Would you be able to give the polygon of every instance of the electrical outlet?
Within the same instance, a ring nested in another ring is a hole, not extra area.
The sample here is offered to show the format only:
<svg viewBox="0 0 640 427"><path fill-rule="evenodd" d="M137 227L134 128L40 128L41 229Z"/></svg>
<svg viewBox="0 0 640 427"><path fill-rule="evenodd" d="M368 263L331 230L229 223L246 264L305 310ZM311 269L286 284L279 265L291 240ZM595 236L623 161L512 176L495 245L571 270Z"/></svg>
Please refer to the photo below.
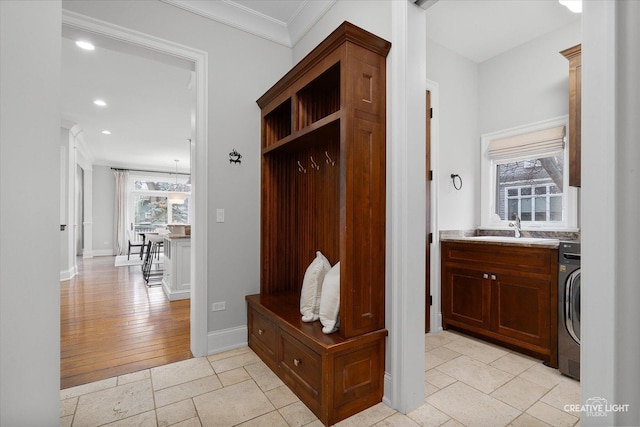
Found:
<svg viewBox="0 0 640 427"><path fill-rule="evenodd" d="M225 310L225 302L214 302L216 303L212 303L211 311L220 311Z"/></svg>
<svg viewBox="0 0 640 427"><path fill-rule="evenodd" d="M221 223L225 222L224 221L224 209L217 209L216 212L216 222Z"/></svg>

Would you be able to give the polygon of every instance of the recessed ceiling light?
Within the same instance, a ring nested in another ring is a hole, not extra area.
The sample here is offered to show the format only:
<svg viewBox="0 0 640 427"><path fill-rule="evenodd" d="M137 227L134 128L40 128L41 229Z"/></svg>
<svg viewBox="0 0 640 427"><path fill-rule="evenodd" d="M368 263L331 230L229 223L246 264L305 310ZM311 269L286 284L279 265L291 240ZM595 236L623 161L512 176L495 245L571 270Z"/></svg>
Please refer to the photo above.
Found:
<svg viewBox="0 0 640 427"><path fill-rule="evenodd" d="M95 46L91 43L87 41L79 40L77 42L76 40L76 45L82 49L91 51L95 50Z"/></svg>
<svg viewBox="0 0 640 427"><path fill-rule="evenodd" d="M105 101L101 99L96 99L95 101L94 99L94 104L98 106L102 106L103 107L107 105Z"/></svg>
<svg viewBox="0 0 640 427"><path fill-rule="evenodd" d="M101 133L107 135L111 135L111 131L107 130L103 130Z"/></svg>

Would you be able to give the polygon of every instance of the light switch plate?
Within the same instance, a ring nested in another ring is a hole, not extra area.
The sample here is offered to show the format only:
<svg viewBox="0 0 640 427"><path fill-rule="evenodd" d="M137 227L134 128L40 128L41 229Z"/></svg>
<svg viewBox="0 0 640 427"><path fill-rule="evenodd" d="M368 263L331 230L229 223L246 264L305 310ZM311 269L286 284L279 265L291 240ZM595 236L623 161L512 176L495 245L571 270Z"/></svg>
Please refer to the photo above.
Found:
<svg viewBox="0 0 640 427"><path fill-rule="evenodd" d="M216 222L221 223L225 222L224 221L224 209L217 209L216 212Z"/></svg>

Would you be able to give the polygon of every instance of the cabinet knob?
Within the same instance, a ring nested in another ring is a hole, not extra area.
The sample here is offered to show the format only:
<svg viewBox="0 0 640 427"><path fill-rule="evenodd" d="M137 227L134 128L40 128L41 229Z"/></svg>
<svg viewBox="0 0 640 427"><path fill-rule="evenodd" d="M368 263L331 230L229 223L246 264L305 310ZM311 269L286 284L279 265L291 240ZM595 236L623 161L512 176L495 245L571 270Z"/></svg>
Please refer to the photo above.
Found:
<svg viewBox="0 0 640 427"><path fill-rule="evenodd" d="M489 277L487 273L484 273L483 276L484 279L487 279Z"/></svg>
<svg viewBox="0 0 640 427"><path fill-rule="evenodd" d="M261 335L265 332L264 331L263 329L258 329L258 334Z"/></svg>
<svg viewBox="0 0 640 427"><path fill-rule="evenodd" d="M299 365L303 362L299 359L295 358L294 357L293 362L295 366L301 366Z"/></svg>
<svg viewBox="0 0 640 427"><path fill-rule="evenodd" d="M494 274L491 275L491 280L496 280L496 275Z"/></svg>

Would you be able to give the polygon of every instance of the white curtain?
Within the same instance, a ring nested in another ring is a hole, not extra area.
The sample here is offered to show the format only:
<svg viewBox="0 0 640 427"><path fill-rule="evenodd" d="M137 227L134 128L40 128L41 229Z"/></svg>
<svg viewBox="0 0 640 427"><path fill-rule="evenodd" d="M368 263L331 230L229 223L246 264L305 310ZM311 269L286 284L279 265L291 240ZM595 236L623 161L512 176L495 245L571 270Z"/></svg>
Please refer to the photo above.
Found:
<svg viewBox="0 0 640 427"><path fill-rule="evenodd" d="M115 178L115 218L116 240L116 255L122 255L127 253L129 236L128 202L128 190L129 172L117 170L114 172Z"/></svg>

